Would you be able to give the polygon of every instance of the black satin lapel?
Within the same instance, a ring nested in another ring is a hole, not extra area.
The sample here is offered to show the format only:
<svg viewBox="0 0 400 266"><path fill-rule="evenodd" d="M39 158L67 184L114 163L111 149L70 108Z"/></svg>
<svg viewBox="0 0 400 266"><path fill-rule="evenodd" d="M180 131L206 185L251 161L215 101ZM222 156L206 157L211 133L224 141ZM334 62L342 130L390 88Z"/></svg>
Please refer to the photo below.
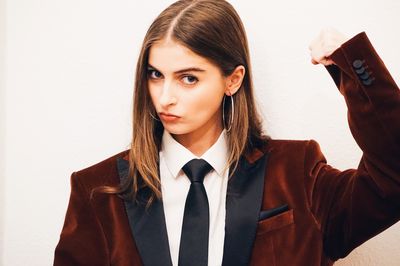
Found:
<svg viewBox="0 0 400 266"><path fill-rule="evenodd" d="M226 202L226 216L225 233L223 261L222 265L227 266L248 265L252 251L256 233L257 225L263 197L264 183L264 177L267 161L268 154L265 155L252 164L250 164L244 159L240 160L237 170L228 182L228 186Z"/></svg>
<svg viewBox="0 0 400 266"><path fill-rule="evenodd" d="M130 201L125 201L125 208L127 213L132 234L144 265L155 266L161 265L172 266L165 220L163 205L160 200L155 200L147 210L145 210L145 205ZM129 169L129 162L121 158L117 162L118 169L121 182L127 177ZM139 196L142 198L147 198L146 191L143 191Z"/></svg>

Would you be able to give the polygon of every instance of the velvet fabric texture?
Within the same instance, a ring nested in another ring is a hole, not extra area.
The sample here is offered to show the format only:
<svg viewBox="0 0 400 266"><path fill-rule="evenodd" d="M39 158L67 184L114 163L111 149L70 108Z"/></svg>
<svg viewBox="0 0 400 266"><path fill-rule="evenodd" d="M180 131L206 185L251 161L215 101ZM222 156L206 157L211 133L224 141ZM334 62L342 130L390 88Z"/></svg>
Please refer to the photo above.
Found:
<svg viewBox="0 0 400 266"><path fill-rule="evenodd" d="M345 256L362 243L400 220L400 91L364 32L362 32L345 43L330 56L335 63L327 69L345 100L348 108L348 121L352 133L363 154L357 169L340 171L328 165L317 142L313 140L271 140L263 147L243 156L236 173L228 182L226 225L223 260L223 265L283 265L332 265L334 261ZM55 253L54 265L60 266L81 265L171 265L163 211L161 201L157 201L149 212L144 211L142 206L127 202L114 195L96 194L90 200L89 195L92 188L103 185L117 185L126 177L128 166L128 151L124 151L88 168L73 173L71 177L71 194L65 221Z"/></svg>

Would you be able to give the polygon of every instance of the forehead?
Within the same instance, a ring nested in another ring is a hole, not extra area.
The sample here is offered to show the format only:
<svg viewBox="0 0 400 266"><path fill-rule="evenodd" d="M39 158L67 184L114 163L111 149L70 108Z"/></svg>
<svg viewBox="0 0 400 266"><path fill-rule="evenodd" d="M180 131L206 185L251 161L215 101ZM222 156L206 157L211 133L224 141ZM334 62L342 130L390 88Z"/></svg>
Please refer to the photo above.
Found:
<svg viewBox="0 0 400 266"><path fill-rule="evenodd" d="M170 39L168 40L162 40L154 43L151 47L149 52L149 56L148 63L152 66L156 68L161 71L170 72L174 72L183 69L193 67L197 67L202 68L206 70L218 70L218 68L207 59L195 53L186 47L175 41Z"/></svg>

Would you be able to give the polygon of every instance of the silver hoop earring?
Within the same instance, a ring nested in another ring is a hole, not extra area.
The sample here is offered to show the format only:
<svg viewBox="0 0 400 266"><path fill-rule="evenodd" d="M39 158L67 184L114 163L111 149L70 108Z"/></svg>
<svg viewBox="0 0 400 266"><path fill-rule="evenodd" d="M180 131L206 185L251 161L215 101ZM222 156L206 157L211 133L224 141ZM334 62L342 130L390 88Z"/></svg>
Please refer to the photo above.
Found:
<svg viewBox="0 0 400 266"><path fill-rule="evenodd" d="M161 121L159 119L154 116L150 111L149 113L150 115L154 120L159 121Z"/></svg>
<svg viewBox="0 0 400 266"><path fill-rule="evenodd" d="M233 122L234 116L234 104L233 97L232 95L228 97L232 98L231 99L231 111L229 127L225 130L228 132L231 130ZM226 95L224 95L223 104L223 110L222 114L223 118L223 122L224 128L226 124L225 119L225 103Z"/></svg>

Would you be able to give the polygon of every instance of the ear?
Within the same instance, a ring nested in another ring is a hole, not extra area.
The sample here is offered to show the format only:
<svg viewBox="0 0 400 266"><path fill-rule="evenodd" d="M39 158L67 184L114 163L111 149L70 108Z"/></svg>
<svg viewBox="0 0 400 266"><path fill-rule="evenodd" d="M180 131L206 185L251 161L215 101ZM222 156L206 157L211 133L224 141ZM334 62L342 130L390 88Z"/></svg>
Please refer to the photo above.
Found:
<svg viewBox="0 0 400 266"><path fill-rule="evenodd" d="M225 94L229 96L234 95L239 89L240 88L244 78L245 74L245 69L243 65L240 65L235 68L235 69L226 79L226 85Z"/></svg>

